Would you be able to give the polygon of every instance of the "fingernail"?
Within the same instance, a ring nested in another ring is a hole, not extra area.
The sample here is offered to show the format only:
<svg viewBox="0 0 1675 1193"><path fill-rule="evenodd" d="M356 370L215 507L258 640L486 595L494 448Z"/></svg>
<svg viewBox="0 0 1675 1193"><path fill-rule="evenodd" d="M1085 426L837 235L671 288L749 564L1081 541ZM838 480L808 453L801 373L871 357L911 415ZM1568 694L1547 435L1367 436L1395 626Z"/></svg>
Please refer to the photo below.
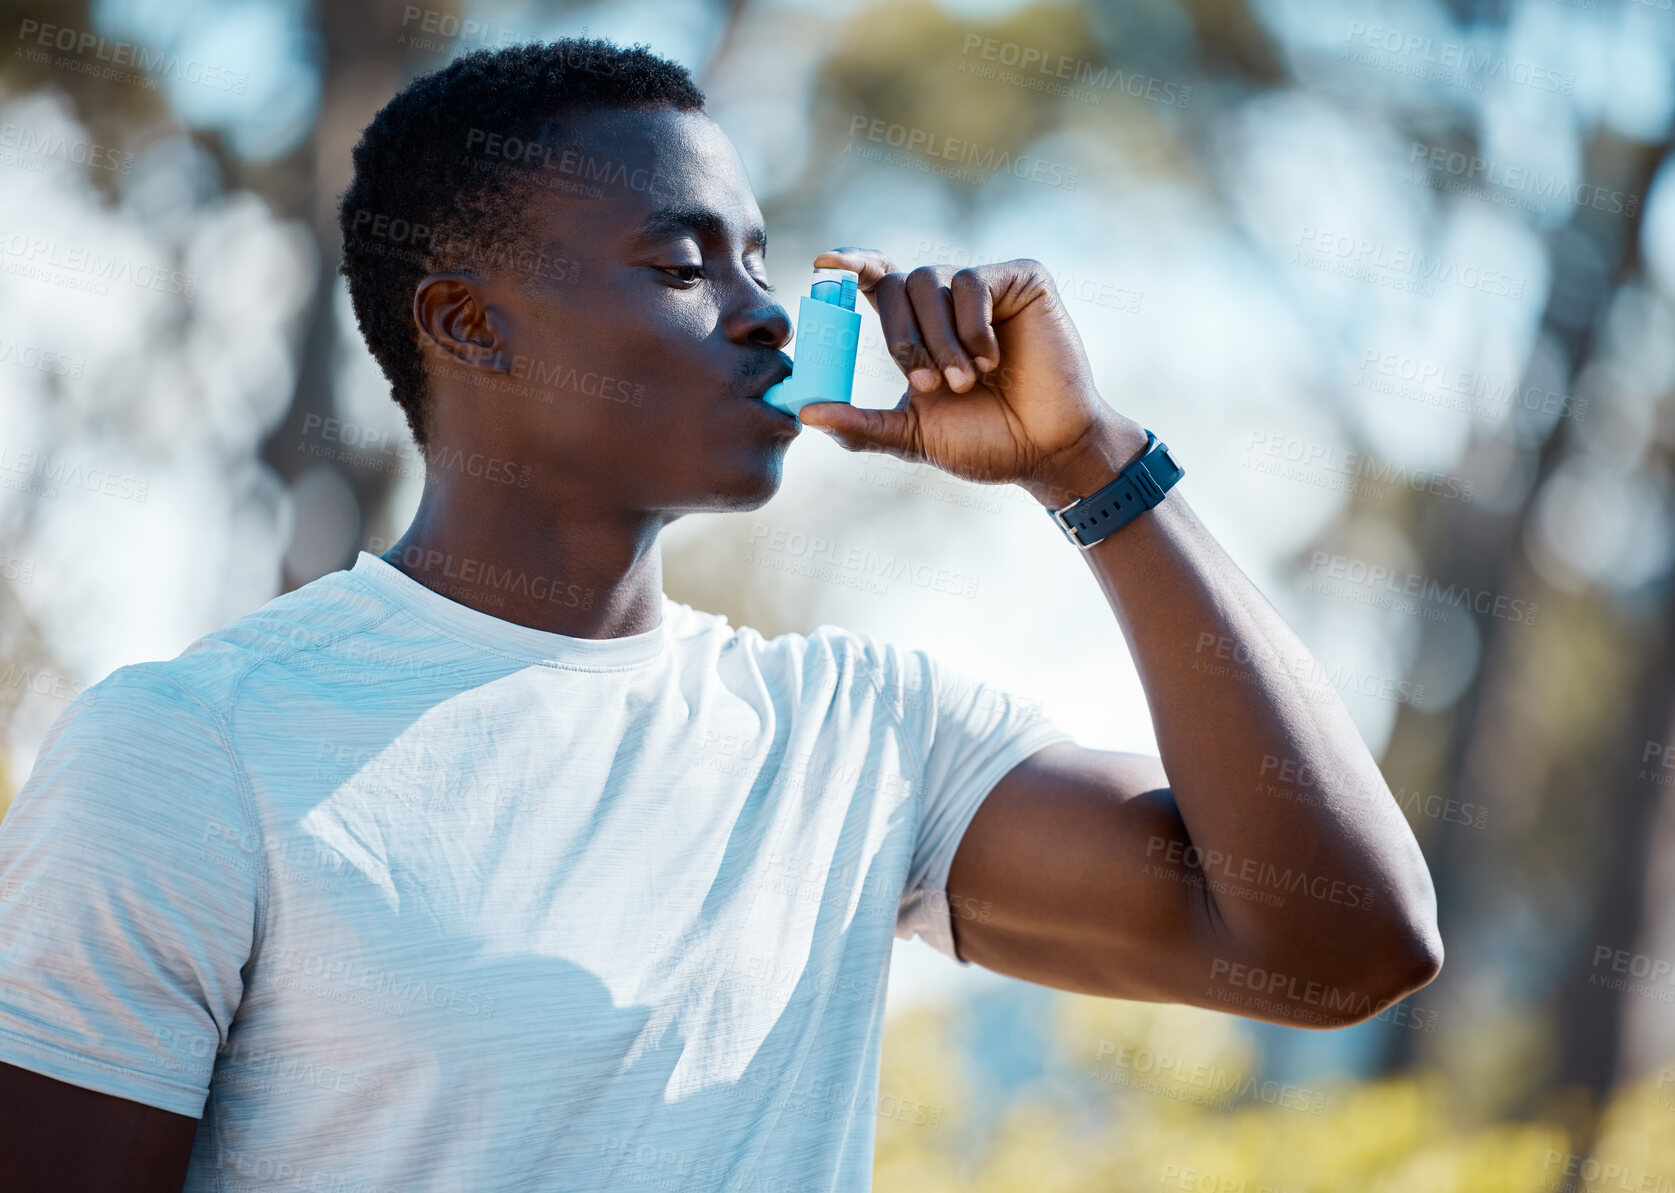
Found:
<svg viewBox="0 0 1675 1193"><path fill-rule="evenodd" d="M934 370L926 368L913 369L908 376L910 381L918 390L927 391L936 388L939 383L938 376Z"/></svg>
<svg viewBox="0 0 1675 1193"><path fill-rule="evenodd" d="M989 358L981 356L975 358L974 363L979 372L986 373L992 371L994 367L994 362Z"/></svg>
<svg viewBox="0 0 1675 1193"><path fill-rule="evenodd" d="M958 389L963 384L970 379L970 375L964 368L956 366L949 366L943 371L951 388Z"/></svg>

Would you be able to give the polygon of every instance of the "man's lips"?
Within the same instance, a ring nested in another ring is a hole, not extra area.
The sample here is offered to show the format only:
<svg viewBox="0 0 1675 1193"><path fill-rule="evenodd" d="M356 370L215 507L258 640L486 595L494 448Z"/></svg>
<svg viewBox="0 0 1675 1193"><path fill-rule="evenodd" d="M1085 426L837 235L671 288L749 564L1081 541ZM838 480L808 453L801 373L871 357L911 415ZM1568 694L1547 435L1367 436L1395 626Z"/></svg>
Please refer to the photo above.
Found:
<svg viewBox="0 0 1675 1193"><path fill-rule="evenodd" d="M790 377L792 372L792 365L788 359L782 358L778 363L778 367L769 371L762 380L751 387L746 396L759 400L763 400L765 393L785 379Z"/></svg>
<svg viewBox="0 0 1675 1193"><path fill-rule="evenodd" d="M800 432L802 425L800 418L781 409L769 403L759 396L749 396L745 399L758 407L795 432Z"/></svg>
<svg viewBox="0 0 1675 1193"><path fill-rule="evenodd" d="M777 418L781 422L800 431L802 425L800 420L795 414L790 414L765 400L765 394L776 385L790 376L792 371L790 361L783 358L779 363L779 367L771 370L761 382L752 386L749 392L744 395L747 400L757 404Z"/></svg>

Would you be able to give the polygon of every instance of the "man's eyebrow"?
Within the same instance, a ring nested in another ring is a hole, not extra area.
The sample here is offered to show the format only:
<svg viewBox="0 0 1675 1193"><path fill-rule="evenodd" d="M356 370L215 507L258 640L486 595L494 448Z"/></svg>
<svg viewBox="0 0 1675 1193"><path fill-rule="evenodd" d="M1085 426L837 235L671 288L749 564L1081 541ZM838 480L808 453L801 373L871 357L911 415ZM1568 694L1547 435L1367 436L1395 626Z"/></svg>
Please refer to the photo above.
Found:
<svg viewBox="0 0 1675 1193"><path fill-rule="evenodd" d="M634 239L650 241L681 233L690 233L715 239L726 238L727 222L720 214L707 208L679 207L670 206L659 209L648 216L634 233ZM744 241L747 249L754 248L766 253L767 235L764 227L757 223L746 230Z"/></svg>

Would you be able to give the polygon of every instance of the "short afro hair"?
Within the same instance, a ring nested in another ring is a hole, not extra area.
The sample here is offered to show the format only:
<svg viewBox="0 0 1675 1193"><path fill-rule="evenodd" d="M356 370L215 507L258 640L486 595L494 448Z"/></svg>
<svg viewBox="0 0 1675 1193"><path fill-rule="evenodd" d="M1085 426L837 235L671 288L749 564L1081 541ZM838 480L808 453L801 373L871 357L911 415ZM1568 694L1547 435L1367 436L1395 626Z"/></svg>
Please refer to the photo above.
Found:
<svg viewBox="0 0 1675 1193"><path fill-rule="evenodd" d="M550 145L561 133L561 117L601 108L702 110L706 99L685 67L654 54L642 44L627 49L597 38L570 38L466 53L436 71L416 77L378 111L353 150L354 175L338 206L345 275L359 329L390 383L417 445L427 444L424 362L412 308L416 285L429 273L469 269L488 261L520 258L526 253L521 216L540 186L539 169L525 169L522 149Z"/></svg>

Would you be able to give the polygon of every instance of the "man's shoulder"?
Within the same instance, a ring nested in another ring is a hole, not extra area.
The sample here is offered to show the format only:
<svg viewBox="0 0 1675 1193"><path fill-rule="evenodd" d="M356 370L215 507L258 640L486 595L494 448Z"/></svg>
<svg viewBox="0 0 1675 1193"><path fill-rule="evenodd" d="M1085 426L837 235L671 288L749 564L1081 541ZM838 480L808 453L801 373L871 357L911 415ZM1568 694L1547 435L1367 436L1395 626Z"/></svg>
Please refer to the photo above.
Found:
<svg viewBox="0 0 1675 1193"><path fill-rule="evenodd" d="M245 677L256 667L331 647L372 628L389 615L390 608L341 572L332 573L279 596L196 640L173 658L133 663L120 667L87 689L83 697L90 706L142 711L144 707L224 723Z"/></svg>
<svg viewBox="0 0 1675 1193"><path fill-rule="evenodd" d="M698 613L697 617L718 617L730 647L743 650L767 663L792 664L806 675L828 667L838 673L864 677L884 693L912 683L924 657L920 651L902 646L891 639L825 621L807 630L781 630L769 636L752 626L729 626L723 616Z"/></svg>

